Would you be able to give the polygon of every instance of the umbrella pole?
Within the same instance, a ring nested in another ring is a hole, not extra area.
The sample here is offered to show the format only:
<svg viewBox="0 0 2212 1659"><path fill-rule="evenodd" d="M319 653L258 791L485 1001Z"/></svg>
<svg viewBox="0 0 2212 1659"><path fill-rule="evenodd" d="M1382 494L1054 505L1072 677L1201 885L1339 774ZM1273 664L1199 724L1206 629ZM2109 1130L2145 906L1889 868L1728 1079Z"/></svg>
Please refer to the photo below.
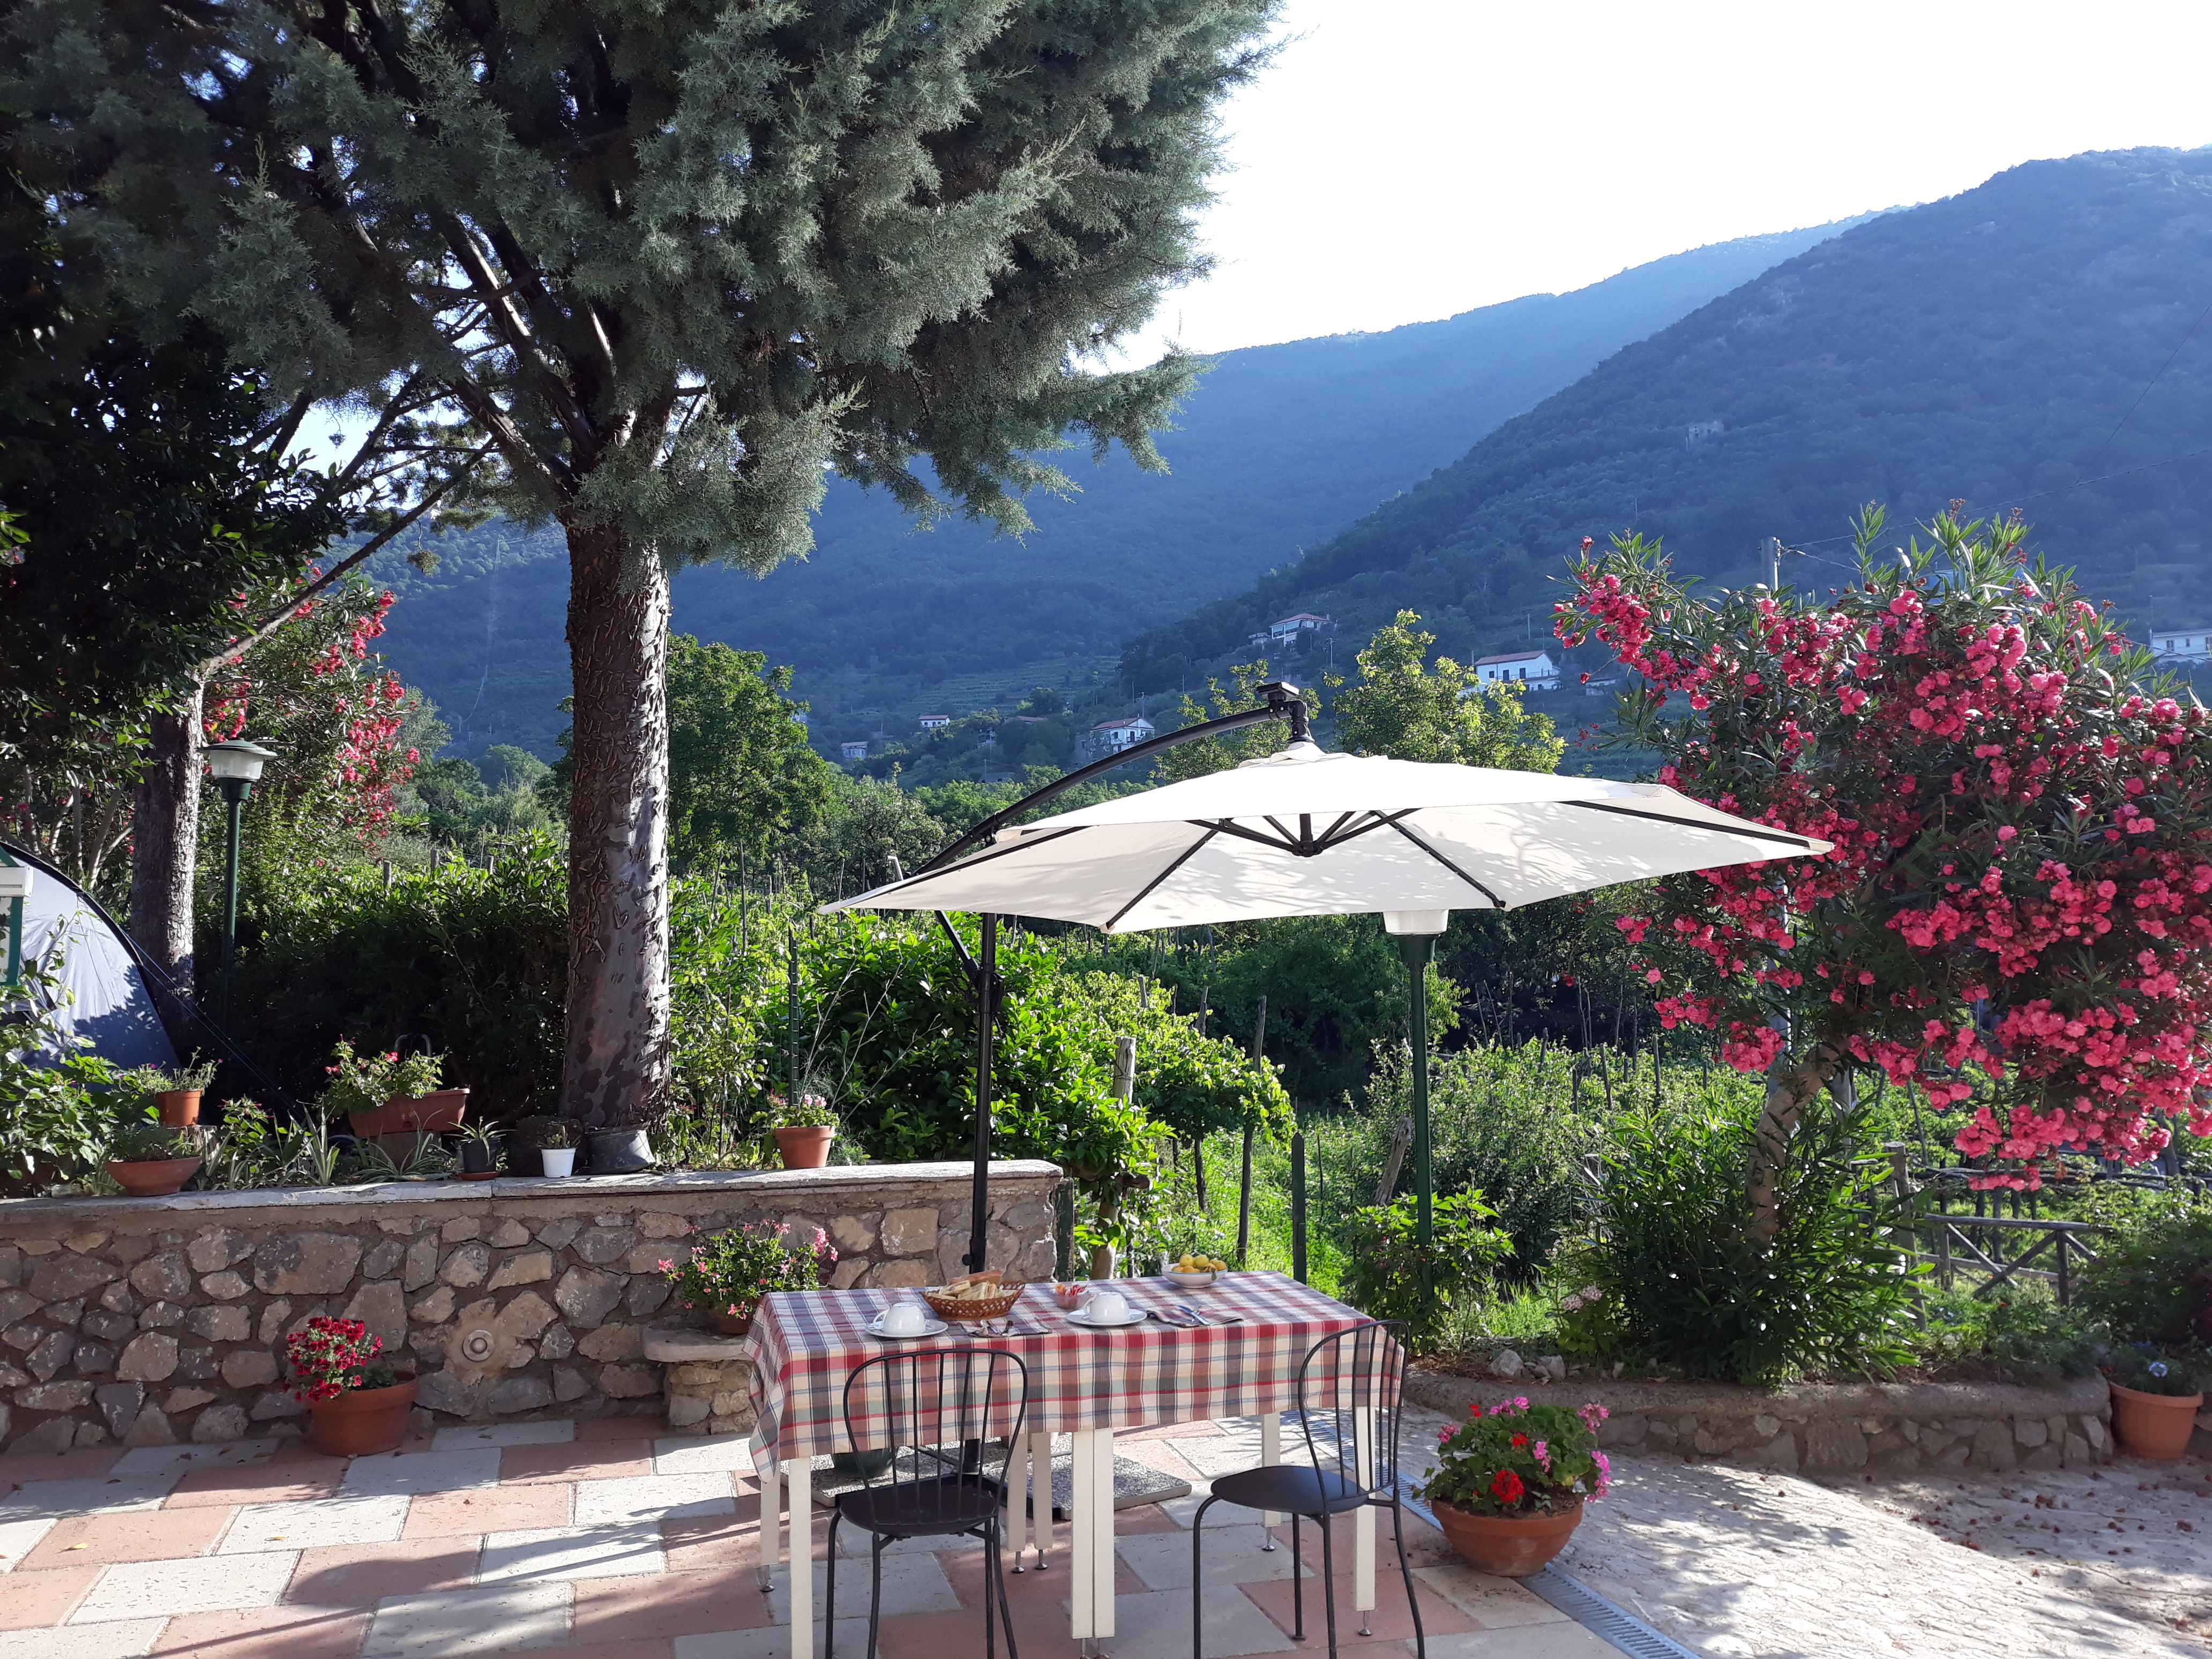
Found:
<svg viewBox="0 0 2212 1659"><path fill-rule="evenodd" d="M988 1172L991 1153L992 1064L994 1039L994 993L998 916L987 913L981 916L980 959L975 977L977 1004L976 1114L972 1187L970 1243L965 1261L969 1272L981 1271L985 1263Z"/></svg>
<svg viewBox="0 0 2212 1659"><path fill-rule="evenodd" d="M1424 1305L1430 1304L1433 1295L1431 1261L1433 1231L1429 1086L1429 1037L1425 975L1435 953L1437 934L1408 934L1398 935L1401 956L1407 968L1413 1071L1412 1084L1418 1266Z"/></svg>

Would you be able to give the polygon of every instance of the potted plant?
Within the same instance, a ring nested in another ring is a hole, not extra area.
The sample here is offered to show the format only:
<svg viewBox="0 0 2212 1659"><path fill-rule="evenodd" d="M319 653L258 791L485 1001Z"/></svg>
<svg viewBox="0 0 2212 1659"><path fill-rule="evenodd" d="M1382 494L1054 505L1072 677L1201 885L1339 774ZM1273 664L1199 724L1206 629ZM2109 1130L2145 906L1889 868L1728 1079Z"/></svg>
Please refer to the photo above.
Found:
<svg viewBox="0 0 2212 1659"><path fill-rule="evenodd" d="M2188 1449L2197 1412L2203 1403L2202 1358L2162 1350L2148 1343L2136 1343L2109 1354L2104 1369L2111 1393L2113 1431L2123 1449L2143 1458L2165 1461L2179 1459Z"/></svg>
<svg viewBox="0 0 2212 1659"><path fill-rule="evenodd" d="M811 1243L793 1243L789 1224L764 1220L709 1233L692 1246L686 1260L662 1259L658 1264L678 1298L708 1316L719 1332L735 1335L746 1332L761 1298L770 1291L815 1290L838 1255L822 1228L813 1228Z"/></svg>
<svg viewBox="0 0 2212 1659"><path fill-rule="evenodd" d="M498 1173L501 1152L501 1137L494 1124L483 1123L465 1127L461 1133L459 1178L465 1180L484 1180L494 1178Z"/></svg>
<svg viewBox="0 0 2212 1659"><path fill-rule="evenodd" d="M146 1065L127 1073L125 1080L140 1091L155 1108L161 1124L173 1127L190 1127L197 1123L202 1095L217 1071L217 1062L195 1054L190 1065L170 1067Z"/></svg>
<svg viewBox="0 0 2212 1659"><path fill-rule="evenodd" d="M422 1138L459 1128L465 1114L466 1088L439 1089L443 1056L427 1053L404 1057L396 1052L369 1054L357 1054L349 1041L342 1038L333 1048L334 1062L325 1069L331 1079L318 1099L327 1115L345 1115L354 1135L365 1138L404 1137L409 1144L399 1147L380 1141L395 1157L411 1156Z"/></svg>
<svg viewBox="0 0 2212 1659"><path fill-rule="evenodd" d="M203 1160L195 1132L139 1120L120 1125L111 1139L105 1167L127 1195L137 1197L169 1195L179 1191L201 1166Z"/></svg>
<svg viewBox="0 0 2212 1659"><path fill-rule="evenodd" d="M780 1097L772 1097L778 1108L778 1121L773 1131L785 1169L806 1169L824 1167L839 1120L824 1096L802 1092L795 1103L784 1103Z"/></svg>
<svg viewBox="0 0 2212 1659"><path fill-rule="evenodd" d="M329 1455L356 1456L395 1449L404 1438L418 1389L416 1377L400 1376L389 1364L372 1364L383 1345L360 1321L318 1316L285 1339L294 1395L311 1407L310 1440L316 1449Z"/></svg>
<svg viewBox="0 0 2212 1659"><path fill-rule="evenodd" d="M572 1175L575 1153L575 1132L565 1122L556 1121L539 1129L537 1133L543 1172L547 1176L568 1176Z"/></svg>
<svg viewBox="0 0 2212 1659"><path fill-rule="evenodd" d="M1562 1549L1581 1519L1583 1501L1603 1496L1610 1482L1609 1463L1596 1444L1596 1427L1608 1415L1604 1407L1589 1403L1577 1411L1559 1406L1531 1407L1522 1396L1501 1402L1486 1413L1479 1404L1470 1406L1469 1420L1446 1430L1440 1437L1438 1465L1416 1495L1427 1500L1450 1546L1479 1571L1509 1577L1527 1577L1540 1570Z"/></svg>

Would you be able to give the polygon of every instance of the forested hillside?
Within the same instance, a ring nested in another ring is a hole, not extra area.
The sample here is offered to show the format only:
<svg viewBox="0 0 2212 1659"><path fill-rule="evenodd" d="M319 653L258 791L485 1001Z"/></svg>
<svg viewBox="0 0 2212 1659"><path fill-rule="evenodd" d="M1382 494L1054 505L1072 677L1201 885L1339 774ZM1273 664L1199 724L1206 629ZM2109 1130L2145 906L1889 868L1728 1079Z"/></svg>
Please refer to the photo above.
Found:
<svg viewBox="0 0 2212 1659"><path fill-rule="evenodd" d="M2083 570L2086 586L2139 620L2211 621L2212 325L2198 327L2212 299L2212 151L2136 150L2024 164L1954 198L1877 218L1819 245L1610 359L1589 376L1484 438L1460 459L1251 590L1133 642L1123 672L1152 681L1237 656L1255 624L1301 609L1332 614L1360 635L1403 605L1419 609L1455 656L1522 646L1557 592L1546 580L1582 539L1632 528L1663 538L1681 567L1728 586L1758 579L1758 548L1770 534L1808 552L1786 562L1785 581L1836 586L1847 578L1846 518L1863 501L1885 501L1899 534L1956 497L1978 512L2020 510L2035 526L2033 545Z"/></svg>
<svg viewBox="0 0 2212 1659"><path fill-rule="evenodd" d="M866 708L908 730L922 699L1016 700L1040 678L1071 680L1051 659L1110 665L1127 636L1238 588L1343 527L1502 422L1572 381L1611 353L1834 233L1826 227L1721 244L1650 263L1570 295L1534 296L1381 334L1330 337L1224 354L1160 444L1173 472L1144 475L1120 457L1100 467L1079 451L1061 459L1082 493L1030 503L1039 529L1020 544L958 521L917 535L888 501L836 486L817 523L815 556L760 580L719 568L684 572L674 585L678 627L797 665L796 695L813 700L820 736L860 735ZM404 678L427 690L453 727L459 754L512 742L550 757L568 673L564 644L565 553L558 535L497 524L438 539L439 569L423 577L394 549L376 569L400 594L384 645Z"/></svg>

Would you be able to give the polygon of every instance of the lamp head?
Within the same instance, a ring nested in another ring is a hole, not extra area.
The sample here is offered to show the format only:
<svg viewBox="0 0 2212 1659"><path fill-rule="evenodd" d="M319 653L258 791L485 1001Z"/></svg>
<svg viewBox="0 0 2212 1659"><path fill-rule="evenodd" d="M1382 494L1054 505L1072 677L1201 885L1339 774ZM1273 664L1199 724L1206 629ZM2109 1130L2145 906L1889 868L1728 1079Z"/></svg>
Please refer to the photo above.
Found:
<svg viewBox="0 0 2212 1659"><path fill-rule="evenodd" d="M246 740L234 739L209 745L204 750L214 778L220 781L239 781L249 785L259 779L267 762L276 757L276 752Z"/></svg>

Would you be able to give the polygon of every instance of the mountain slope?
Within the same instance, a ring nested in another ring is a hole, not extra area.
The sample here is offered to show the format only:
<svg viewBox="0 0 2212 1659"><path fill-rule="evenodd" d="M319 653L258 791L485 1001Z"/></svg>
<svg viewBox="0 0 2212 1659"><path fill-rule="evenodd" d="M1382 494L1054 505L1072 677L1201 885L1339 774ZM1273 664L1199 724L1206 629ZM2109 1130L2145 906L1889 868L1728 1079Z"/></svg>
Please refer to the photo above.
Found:
<svg viewBox="0 0 2212 1659"><path fill-rule="evenodd" d="M684 573L674 585L678 626L796 664L798 693L816 702L818 732L835 737L861 708L912 714L948 680L1013 672L1049 658L1109 658L1128 635L1242 586L1326 537L1617 350L1835 232L1824 227L1720 244L1656 261L1565 295L1537 295L1381 334L1332 337L1224 354L1161 444L1173 473L1145 475L1119 456L1097 467L1078 452L1064 465L1083 493L1030 503L1039 529L1020 544L963 523L915 534L888 501L836 484L817 526L817 554L760 580L717 568ZM454 726L459 753L508 741L548 753L568 680L563 644L566 559L557 535L496 525L441 539L441 570L419 577L394 549L375 571L400 594L384 646L404 677L427 690Z"/></svg>
<svg viewBox="0 0 2212 1659"><path fill-rule="evenodd" d="M1884 216L1824 242L1611 358L1583 380L1483 438L1460 459L1251 590L1131 643L1123 672L1154 680L1239 654L1246 633L1267 618L1304 609L1333 614L1351 631L1370 627L1402 605L1420 608L1455 656L1519 646L1556 593L1545 580L1582 538L1632 527L1663 537L1682 566L1729 584L1757 579L1760 541L1771 534L1809 553L1784 569L1785 581L1839 584L1849 574L1846 519L1863 501L1887 502L1898 537L1954 497L1982 512L2020 507L2036 526L2035 544L2135 615L2212 621L2212 574L2204 559L2212 469L2196 451L2212 442L2212 327L2192 332L2212 299L2212 151L2135 150L2026 164L1948 200Z"/></svg>

